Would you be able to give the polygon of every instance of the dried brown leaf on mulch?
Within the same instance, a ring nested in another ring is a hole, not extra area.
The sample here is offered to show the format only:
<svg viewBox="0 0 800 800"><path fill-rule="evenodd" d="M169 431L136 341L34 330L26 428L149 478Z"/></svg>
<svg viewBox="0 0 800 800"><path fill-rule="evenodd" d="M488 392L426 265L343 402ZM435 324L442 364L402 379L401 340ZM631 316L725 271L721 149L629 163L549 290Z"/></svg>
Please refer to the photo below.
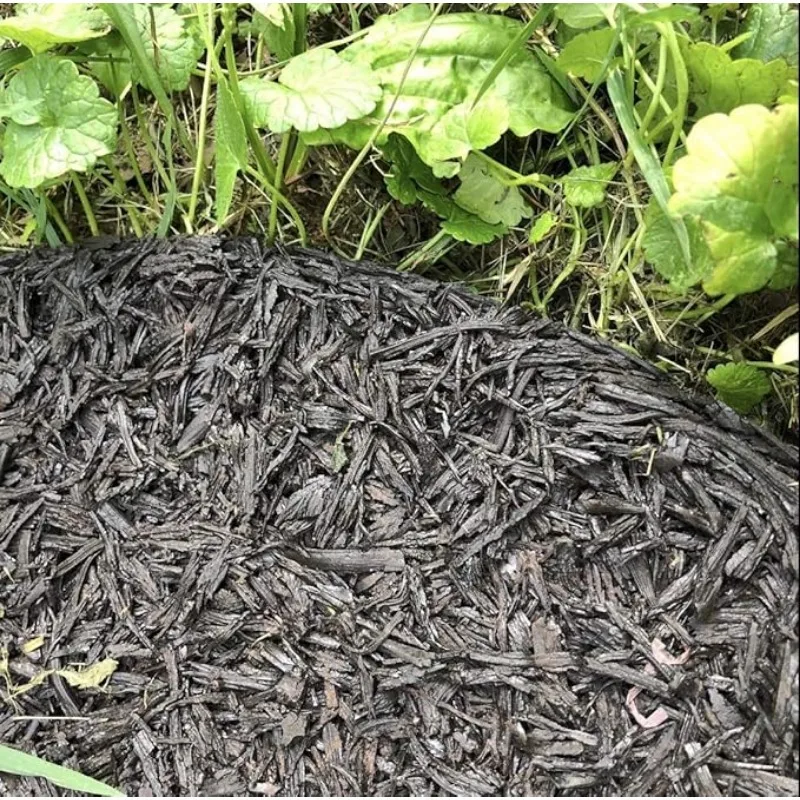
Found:
<svg viewBox="0 0 800 800"><path fill-rule="evenodd" d="M686 399L663 375L613 349L513 308L503 309L448 286L310 252L263 250L254 241L207 238L114 243L0 256L0 652L7 653L0 682L0 740L119 786L132 795L732 795L798 794L798 454L711 401ZM105 661L119 664L99 687L70 686L56 671ZM0 793L53 793L42 781L4 776ZM47 670L47 678L11 698L12 691Z"/></svg>

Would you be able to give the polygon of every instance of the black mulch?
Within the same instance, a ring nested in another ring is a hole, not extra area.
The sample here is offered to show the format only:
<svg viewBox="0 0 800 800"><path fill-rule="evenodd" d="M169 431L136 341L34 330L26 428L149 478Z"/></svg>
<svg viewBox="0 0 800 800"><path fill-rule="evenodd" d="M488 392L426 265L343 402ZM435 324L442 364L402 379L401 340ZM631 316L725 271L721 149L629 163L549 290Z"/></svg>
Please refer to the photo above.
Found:
<svg viewBox="0 0 800 800"><path fill-rule="evenodd" d="M0 647L0 739L139 794L316 795L795 795L798 791L798 555L797 454L708 400L691 401L656 371L609 347L513 309L503 310L454 288L314 253L262 251L256 243L208 238L108 245L0 256ZM118 660L116 672L101 688L76 689L56 674L18 691L43 671L107 660ZM0 792L52 793L45 782L5 778Z"/></svg>

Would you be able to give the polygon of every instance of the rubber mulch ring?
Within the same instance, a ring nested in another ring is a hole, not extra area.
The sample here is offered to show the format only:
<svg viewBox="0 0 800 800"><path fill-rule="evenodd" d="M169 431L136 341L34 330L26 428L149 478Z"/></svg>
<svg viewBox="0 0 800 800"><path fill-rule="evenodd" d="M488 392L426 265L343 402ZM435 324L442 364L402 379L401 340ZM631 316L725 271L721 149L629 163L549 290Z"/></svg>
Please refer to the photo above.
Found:
<svg viewBox="0 0 800 800"><path fill-rule="evenodd" d="M0 668L0 740L120 787L130 795L796 795L798 791L798 454L709 399L690 399L658 371L602 343L447 285L313 252L263 250L254 240L187 239L109 243L0 256ZM2 776L1 792L45 794L56 791L39 779ZM74 672L93 668L76 687Z"/></svg>

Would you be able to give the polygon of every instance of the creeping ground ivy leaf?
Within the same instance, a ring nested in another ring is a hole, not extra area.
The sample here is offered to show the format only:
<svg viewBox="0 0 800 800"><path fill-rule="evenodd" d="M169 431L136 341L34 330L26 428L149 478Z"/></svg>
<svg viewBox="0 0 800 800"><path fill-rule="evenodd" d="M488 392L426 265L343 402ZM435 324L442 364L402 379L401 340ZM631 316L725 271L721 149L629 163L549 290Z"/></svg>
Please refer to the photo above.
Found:
<svg viewBox="0 0 800 800"><path fill-rule="evenodd" d="M181 91L187 88L193 71L196 67L198 59L206 48L197 36L194 36L187 22L169 5L149 3L131 3L130 7L137 27L143 39L146 53L152 59L166 91ZM139 83L152 91L153 87L148 86L145 78L134 65L133 78Z"/></svg>
<svg viewBox="0 0 800 800"><path fill-rule="evenodd" d="M420 142L420 154L425 162L432 166L434 174L440 177L451 177L459 171L460 164L451 160L456 159L460 162L467 158L470 152L482 150L496 143L507 129L509 120L509 108L501 98L487 94L473 107L469 101L453 107L433 126L429 136Z"/></svg>
<svg viewBox="0 0 800 800"><path fill-rule="evenodd" d="M778 59L767 63L747 58L734 60L727 52L707 42L684 44L682 50L690 78L690 93L689 98L695 107L695 117L700 118L715 112L727 113L739 106L750 104L772 105L783 93L795 72L784 60Z"/></svg>
<svg viewBox="0 0 800 800"><path fill-rule="evenodd" d="M605 200L606 189L608 184L617 172L618 167L617 163L602 163L597 165L585 166L576 168L562 178L565 200L573 206L585 208L590 208L602 205Z"/></svg>
<svg viewBox="0 0 800 800"><path fill-rule="evenodd" d="M771 111L761 106L743 106L726 115L714 114L700 120L691 130L686 142L687 155L677 161L673 171L674 193L669 202L670 209L677 214L694 216L701 222L712 257L716 264L714 272L704 283L705 290L712 294L753 292L767 284L777 268L777 241L783 239L798 240L798 106L786 103Z"/></svg>
<svg viewBox="0 0 800 800"><path fill-rule="evenodd" d="M110 28L109 20L99 9L91 8L86 3L27 3L21 14L0 19L0 39L6 37L19 42L24 45L35 54L44 52L60 44L76 43L103 36Z"/></svg>
<svg viewBox="0 0 800 800"><path fill-rule="evenodd" d="M369 68L347 62L339 54L327 49L316 49L295 57L284 67L278 82L252 77L241 81L240 87L254 124L280 134L292 128L305 132L339 127L348 121L358 119L372 112L381 96L380 86Z"/></svg>
<svg viewBox="0 0 800 800"><path fill-rule="evenodd" d="M545 211L536 219L531 229L528 240L530 244L537 244L543 240L558 223L558 218L552 211Z"/></svg>
<svg viewBox="0 0 800 800"><path fill-rule="evenodd" d="M108 101L99 97L98 87L91 78L79 75L76 65L69 59L40 55L26 62L12 79L0 97L0 101L12 108L24 107L26 101L40 98L41 104L33 109L26 107L23 113L9 115L3 139L3 159L0 165L0 174L10 186L35 188L47 180L59 177L70 170L83 171L93 166L99 157L111 153L115 147L118 115L115 107Z"/></svg>
<svg viewBox="0 0 800 800"><path fill-rule="evenodd" d="M739 363L726 363L711 369L707 374L707 380L715 389L720 399L729 406L740 413L745 414L752 410L771 390L771 384L764 371L749 364Z"/></svg>
<svg viewBox="0 0 800 800"><path fill-rule="evenodd" d="M669 281L672 287L682 293L706 278L713 271L714 265L699 221L692 217L687 217L684 221L688 235L691 257L688 262L683 257L675 229L654 198L651 198L644 217L645 231L642 240L642 245L646 259L655 268L657 272Z"/></svg>
<svg viewBox="0 0 800 800"><path fill-rule="evenodd" d="M562 51L557 61L558 66L563 70L592 83L602 78L605 71L604 66L607 58L610 59L606 69L612 68L619 59L608 56L617 35L613 28L604 28L579 34L569 41Z"/></svg>
<svg viewBox="0 0 800 800"><path fill-rule="evenodd" d="M441 229L458 241L477 245L489 243L508 232L507 226L499 223L492 224L458 205L452 198L437 194L421 191L417 194L423 205L436 213L442 218Z"/></svg>
<svg viewBox="0 0 800 800"><path fill-rule="evenodd" d="M518 187L505 185L499 181L491 171L489 165L482 162L478 156L470 155L465 162L459 174L461 183L453 198L457 205L491 225L501 224L507 227L518 225L522 219L531 216L530 210L525 204Z"/></svg>

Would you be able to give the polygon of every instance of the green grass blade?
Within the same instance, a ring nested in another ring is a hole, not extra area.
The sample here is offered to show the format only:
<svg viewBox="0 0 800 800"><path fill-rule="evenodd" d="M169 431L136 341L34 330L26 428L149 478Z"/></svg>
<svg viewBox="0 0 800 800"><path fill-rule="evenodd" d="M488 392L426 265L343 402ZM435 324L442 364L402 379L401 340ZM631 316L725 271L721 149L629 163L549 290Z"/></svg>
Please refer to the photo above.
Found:
<svg viewBox="0 0 800 800"><path fill-rule="evenodd" d="M125 795L118 790L106 784L83 775L73 770L56 765L37 757L0 744L0 771L20 776L43 778L62 788L74 791L80 794L89 794L107 797L120 797Z"/></svg>
<svg viewBox="0 0 800 800"><path fill-rule="evenodd" d="M99 5L109 18L123 39L131 54L132 58L144 77L148 87L153 93L167 118L173 118L173 109L158 72L146 49L144 40L134 18L132 10L132 4L126 3L115 4L105 3Z"/></svg>
<svg viewBox="0 0 800 800"><path fill-rule="evenodd" d="M635 121L633 107L625 89L624 79L620 70L616 68L609 75L607 81L608 92L619 123L622 128L635 159L656 201L670 223L674 231L687 267L691 265L691 251L688 232L682 219L675 216L668 208L670 190L660 162L652 148L645 141Z"/></svg>

